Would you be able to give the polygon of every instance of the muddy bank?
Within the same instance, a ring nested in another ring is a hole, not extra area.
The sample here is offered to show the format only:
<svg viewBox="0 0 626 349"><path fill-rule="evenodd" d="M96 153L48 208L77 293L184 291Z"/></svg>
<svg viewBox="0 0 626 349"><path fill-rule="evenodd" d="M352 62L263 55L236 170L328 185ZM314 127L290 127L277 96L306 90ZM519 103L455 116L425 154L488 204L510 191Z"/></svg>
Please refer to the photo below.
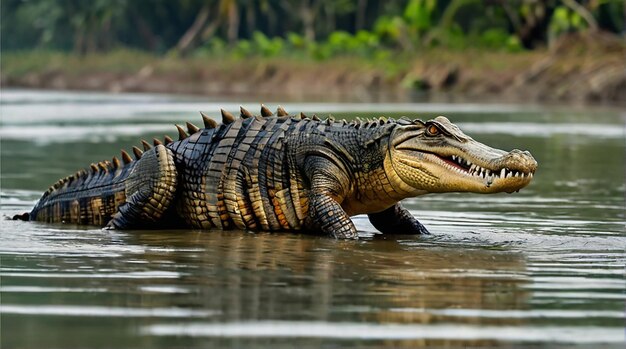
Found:
<svg viewBox="0 0 626 349"><path fill-rule="evenodd" d="M13 87L131 92L181 93L201 95L266 96L278 99L363 100L402 101L433 98L448 98L480 100L625 104L626 100L626 46L623 39L599 34L580 34L562 39L550 49L516 53L496 52L431 50L387 61L372 62L359 58L342 57L320 62L303 59L273 58L230 59L213 57L205 58L199 57L183 59L163 58L137 52L112 53L81 57L64 54L35 53L3 54L1 83L3 87Z"/></svg>

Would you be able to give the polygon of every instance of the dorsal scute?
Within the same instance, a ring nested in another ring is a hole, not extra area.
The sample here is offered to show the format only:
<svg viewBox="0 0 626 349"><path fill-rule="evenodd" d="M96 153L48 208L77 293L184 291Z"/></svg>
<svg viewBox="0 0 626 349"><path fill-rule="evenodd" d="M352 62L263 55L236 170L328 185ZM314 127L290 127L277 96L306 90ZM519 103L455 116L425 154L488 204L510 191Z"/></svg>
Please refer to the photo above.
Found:
<svg viewBox="0 0 626 349"><path fill-rule="evenodd" d="M333 125L335 121L335 117L331 114L329 114L326 119L325 122L328 126Z"/></svg>
<svg viewBox="0 0 626 349"><path fill-rule="evenodd" d="M70 186L69 185L77 178L73 175L68 175L70 176L66 177L67 181L66 179L66 185Z"/></svg>
<svg viewBox="0 0 626 349"><path fill-rule="evenodd" d="M216 127L217 127L217 122L210 117L206 114L202 112L199 113L201 114L203 121L204 127L207 129L212 129Z"/></svg>
<svg viewBox="0 0 626 349"><path fill-rule="evenodd" d="M263 104L261 104L261 116L264 117L268 117L273 116L273 113Z"/></svg>
<svg viewBox="0 0 626 349"><path fill-rule="evenodd" d="M356 117L351 123L352 126L357 129L361 128L363 121L360 117Z"/></svg>
<svg viewBox="0 0 626 349"><path fill-rule="evenodd" d="M110 160L105 160L103 161L106 167L107 171L110 171L114 169L114 167Z"/></svg>
<svg viewBox="0 0 626 349"><path fill-rule="evenodd" d="M142 139L141 141L142 147L143 145L143 150L146 151L152 148L152 147L146 140Z"/></svg>
<svg viewBox="0 0 626 349"><path fill-rule="evenodd" d="M240 117L244 119L251 118L255 116L249 111L244 108L242 107L244 106L240 106Z"/></svg>
<svg viewBox="0 0 626 349"><path fill-rule="evenodd" d="M97 163L98 169L98 171L104 172L108 172L108 167L106 163L107 162L101 161Z"/></svg>
<svg viewBox="0 0 626 349"><path fill-rule="evenodd" d="M188 131L190 135L193 134L194 134L200 130L197 126L189 122L186 122L186 126Z"/></svg>
<svg viewBox="0 0 626 349"><path fill-rule="evenodd" d="M225 124L229 124L235 121L236 119L234 115L224 109L220 109L221 114L222 118L222 123Z"/></svg>
<svg viewBox="0 0 626 349"><path fill-rule="evenodd" d="M178 133L179 137L179 141L182 140L186 139L188 136L188 135L185 131L181 126L176 124L175 126L176 126Z"/></svg>
<svg viewBox="0 0 626 349"><path fill-rule="evenodd" d="M121 165L120 160L116 157L114 156L112 159L112 163L111 161L114 170L116 170L121 167Z"/></svg>
<svg viewBox="0 0 626 349"><path fill-rule="evenodd" d="M280 117L283 116L287 116L289 115L287 111L281 106L279 105L277 108L276 115Z"/></svg>
<svg viewBox="0 0 626 349"><path fill-rule="evenodd" d="M121 154L122 160L124 164L125 165L131 163L133 161L129 154L124 150L121 150Z"/></svg>
<svg viewBox="0 0 626 349"><path fill-rule="evenodd" d="M141 159L142 155L143 155L143 151L138 148L139 147L133 146L132 148L133 154L134 152L135 157L137 160Z"/></svg>

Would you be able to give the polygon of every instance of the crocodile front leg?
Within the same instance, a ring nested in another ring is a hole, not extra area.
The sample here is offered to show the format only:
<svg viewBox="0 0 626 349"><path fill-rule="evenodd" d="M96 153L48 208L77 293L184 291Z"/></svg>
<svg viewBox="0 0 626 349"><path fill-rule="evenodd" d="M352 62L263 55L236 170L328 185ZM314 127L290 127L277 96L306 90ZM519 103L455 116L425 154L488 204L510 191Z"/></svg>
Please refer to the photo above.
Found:
<svg viewBox="0 0 626 349"><path fill-rule="evenodd" d="M309 217L315 226L319 227L323 233L339 239L358 239L358 234L356 228L350 218L337 202L328 194L311 194L309 197Z"/></svg>
<svg viewBox="0 0 626 349"><path fill-rule="evenodd" d="M307 160L306 171L309 175L311 186L309 196L309 201L308 226L314 229L319 229L325 234L340 239L358 239L358 234L356 228L348 215L343 209L340 204L341 199L345 196L349 182L343 171L339 168L330 160L319 157L314 157Z"/></svg>
<svg viewBox="0 0 626 349"><path fill-rule="evenodd" d="M376 213L368 214L369 219L375 228L385 234L431 234L406 208L402 207L400 203L398 203L393 206L383 211Z"/></svg>

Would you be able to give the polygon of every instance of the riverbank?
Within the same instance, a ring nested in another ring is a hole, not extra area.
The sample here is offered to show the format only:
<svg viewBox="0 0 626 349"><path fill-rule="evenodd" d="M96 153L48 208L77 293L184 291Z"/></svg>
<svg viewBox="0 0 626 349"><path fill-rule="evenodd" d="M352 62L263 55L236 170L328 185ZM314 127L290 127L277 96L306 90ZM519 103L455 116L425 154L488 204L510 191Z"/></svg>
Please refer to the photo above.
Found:
<svg viewBox="0 0 626 349"><path fill-rule="evenodd" d="M601 35L579 34L564 38L549 49L519 52L507 52L476 50L457 51L434 49L396 57L384 57L374 60L357 57L339 57L321 61L298 57L253 57L242 59L215 56L182 58L162 57L137 51L123 50L79 57L68 53L32 51L2 53L1 86L8 87L110 91L115 92L148 92L205 95L238 95L273 96L280 99L366 100L400 101L449 98L479 100L626 104L626 45L619 38Z"/></svg>

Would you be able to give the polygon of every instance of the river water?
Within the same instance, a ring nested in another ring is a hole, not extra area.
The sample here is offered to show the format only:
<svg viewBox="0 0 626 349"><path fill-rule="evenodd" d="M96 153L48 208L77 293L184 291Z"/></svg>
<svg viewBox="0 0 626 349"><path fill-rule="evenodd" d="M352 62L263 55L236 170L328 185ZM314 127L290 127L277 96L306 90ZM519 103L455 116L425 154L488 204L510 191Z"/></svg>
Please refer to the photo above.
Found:
<svg viewBox="0 0 626 349"><path fill-rule="evenodd" d="M328 238L285 234L185 231L105 231L95 228L1 220L0 244L1 348L156 348L160 347L301 348L385 347L624 348L626 239L624 217L625 115L612 108L579 108L486 104L331 104L283 103L288 112L331 113L337 117L406 116L428 118L443 113L476 139L502 149L529 149L540 164L533 183L519 193L509 195L445 194L406 200L406 206L433 232L430 236L379 236L364 216L353 217L364 239L357 241L338 241ZM201 124L198 110L217 116L220 106L235 112L241 101L166 96L3 90L0 97L1 179L1 216L29 211L44 190L58 179L139 143L140 138L177 134L172 124L190 121ZM257 110L257 101L247 100L242 105Z"/></svg>

